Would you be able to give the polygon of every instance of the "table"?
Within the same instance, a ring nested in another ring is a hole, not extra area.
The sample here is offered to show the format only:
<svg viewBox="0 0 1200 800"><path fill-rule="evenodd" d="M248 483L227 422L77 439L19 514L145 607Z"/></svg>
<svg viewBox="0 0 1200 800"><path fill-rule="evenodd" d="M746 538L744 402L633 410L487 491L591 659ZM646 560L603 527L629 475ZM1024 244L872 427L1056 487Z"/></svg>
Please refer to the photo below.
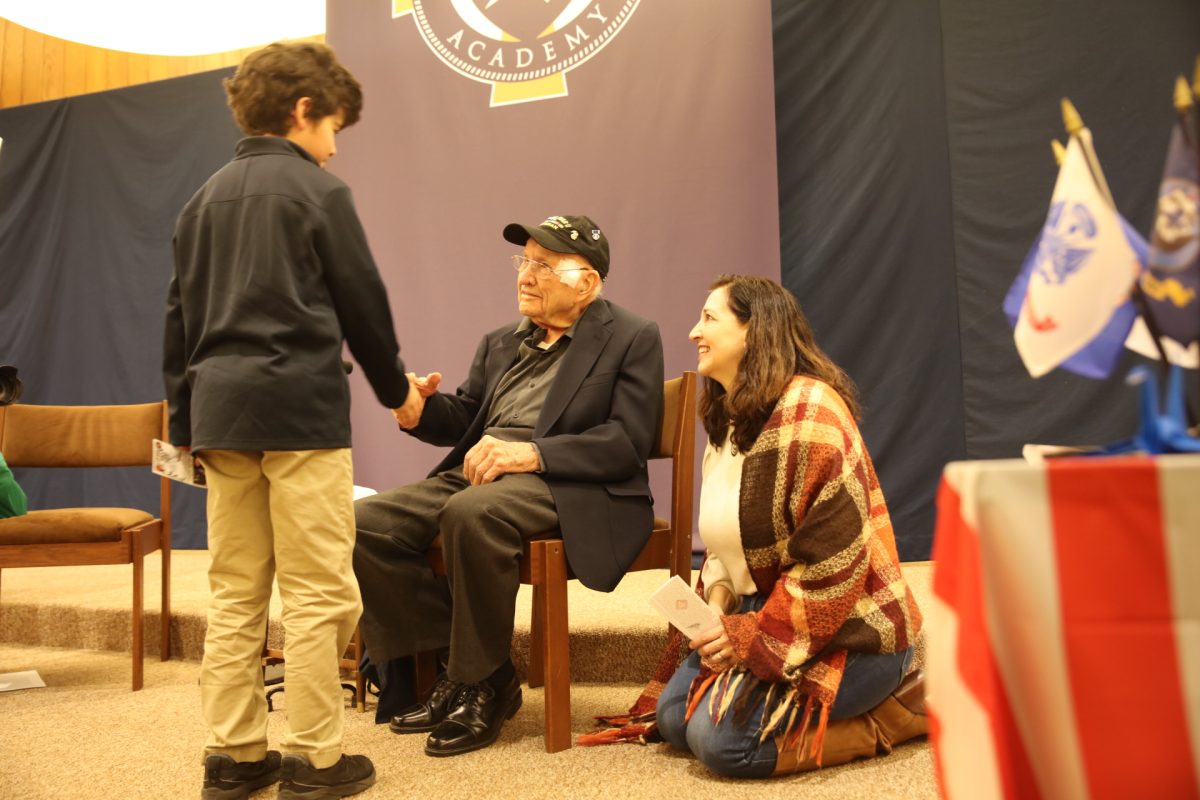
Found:
<svg viewBox="0 0 1200 800"><path fill-rule="evenodd" d="M927 687L936 770L944 796L956 800L999 798L1120 798L1200 798L1200 455L1057 459L1035 466L1019 460L958 462L947 465L939 491L934 553L933 600L925 615L928 643Z"/></svg>

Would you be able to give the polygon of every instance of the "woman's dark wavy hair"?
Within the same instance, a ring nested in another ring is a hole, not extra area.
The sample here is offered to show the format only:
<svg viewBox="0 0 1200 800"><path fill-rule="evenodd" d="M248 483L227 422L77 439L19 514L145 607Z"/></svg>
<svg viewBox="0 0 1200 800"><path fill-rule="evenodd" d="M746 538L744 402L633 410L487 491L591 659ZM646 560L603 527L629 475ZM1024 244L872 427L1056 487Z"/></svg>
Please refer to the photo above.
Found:
<svg viewBox="0 0 1200 800"><path fill-rule="evenodd" d="M334 114L340 109L346 114L342 128L351 126L360 118L363 100L360 83L337 59L332 49L325 44L310 42L272 43L246 56L234 75L224 81L228 102L238 126L249 135L272 134L282 136L288 134L290 113L299 99L309 97L312 102L307 117L316 120Z"/></svg>
<svg viewBox="0 0 1200 800"><path fill-rule="evenodd" d="M811 328L793 295L776 283L761 277L737 275L721 275L709 286L710 290L727 289L729 308L746 327L746 350L729 392L718 382L707 378L699 406L700 415L711 443L720 445L733 421L732 441L738 450L749 451L787 386L796 374L813 377L831 386L841 397L857 421L860 412L856 389L851 379L816 344Z"/></svg>

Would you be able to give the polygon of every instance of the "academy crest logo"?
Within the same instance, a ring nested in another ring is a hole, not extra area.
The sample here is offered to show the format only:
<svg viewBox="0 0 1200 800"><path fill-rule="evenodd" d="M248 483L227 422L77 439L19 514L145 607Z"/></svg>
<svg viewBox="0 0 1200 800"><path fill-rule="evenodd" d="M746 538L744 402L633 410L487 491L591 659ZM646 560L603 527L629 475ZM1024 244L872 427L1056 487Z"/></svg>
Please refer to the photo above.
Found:
<svg viewBox="0 0 1200 800"><path fill-rule="evenodd" d="M411 16L423 40L444 63L462 75L492 87L490 105L494 107L567 96L567 73L592 58L618 34L638 6L639 0L392 0L392 18Z"/></svg>

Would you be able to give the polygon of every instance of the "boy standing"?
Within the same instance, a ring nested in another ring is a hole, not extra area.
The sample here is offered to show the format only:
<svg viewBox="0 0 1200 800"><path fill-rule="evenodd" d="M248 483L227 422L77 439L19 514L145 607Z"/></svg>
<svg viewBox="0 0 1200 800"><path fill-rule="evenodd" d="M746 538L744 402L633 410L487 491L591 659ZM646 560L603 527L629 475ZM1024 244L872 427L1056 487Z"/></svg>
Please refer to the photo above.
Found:
<svg viewBox="0 0 1200 800"><path fill-rule="evenodd" d="M363 98L358 82L322 43L272 44L248 56L225 86L234 118L248 137L238 142L233 160L210 178L181 211L174 235L175 271L170 283L164 345L164 372L173 444L194 448L206 470L211 601L200 682L203 711L208 728L203 799L245 798L251 791L281 779L280 798L333 798L355 794L375 782L369 758L341 754L344 705L337 664L361 613L361 601L350 563L355 539L348 385L341 356L344 339L379 399L403 422L416 402L400 359L386 294L345 183L322 169L335 152L335 134L359 119ZM267 711L259 661L274 576L283 602L288 718L280 753L267 748Z"/></svg>

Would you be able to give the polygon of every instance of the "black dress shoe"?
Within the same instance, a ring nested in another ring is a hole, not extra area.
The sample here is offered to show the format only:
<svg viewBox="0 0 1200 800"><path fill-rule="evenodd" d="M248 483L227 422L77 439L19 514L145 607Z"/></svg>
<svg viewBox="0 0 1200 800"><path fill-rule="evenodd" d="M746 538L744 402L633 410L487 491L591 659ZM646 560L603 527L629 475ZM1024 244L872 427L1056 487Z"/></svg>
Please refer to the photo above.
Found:
<svg viewBox="0 0 1200 800"><path fill-rule="evenodd" d="M388 727L393 733L403 734L433 731L446 717L456 704L455 699L463 685L451 680L443 673L435 683L427 698L422 702L410 707L392 718Z"/></svg>
<svg viewBox="0 0 1200 800"><path fill-rule="evenodd" d="M506 685L498 689L486 681L474 684L463 684L457 699L455 707L428 737L425 747L425 754L432 756L447 756L460 754L483 748L495 741L499 735L504 721L512 717L521 706L522 696L519 680L514 675Z"/></svg>

